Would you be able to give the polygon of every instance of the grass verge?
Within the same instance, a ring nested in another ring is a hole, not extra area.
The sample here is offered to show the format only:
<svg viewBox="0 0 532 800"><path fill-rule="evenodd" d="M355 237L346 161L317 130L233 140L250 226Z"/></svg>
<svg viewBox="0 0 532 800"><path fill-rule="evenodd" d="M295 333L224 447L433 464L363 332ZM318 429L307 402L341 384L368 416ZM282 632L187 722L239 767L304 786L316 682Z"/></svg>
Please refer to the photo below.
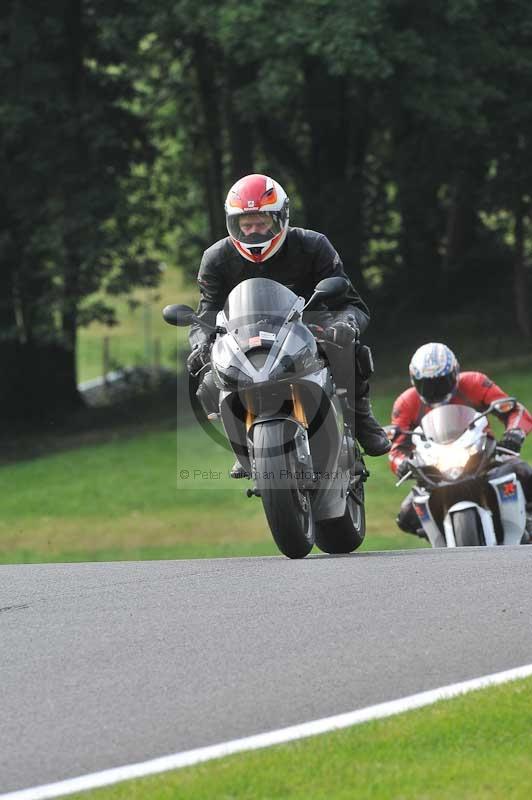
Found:
<svg viewBox="0 0 532 800"><path fill-rule="evenodd" d="M0 494L2 501L0 524L0 563L166 558L180 558L278 554L265 521L260 500L243 496L248 481L233 481L227 476L233 456L214 442L198 427L173 429L171 420L168 429L147 431L135 436L130 429L109 431L107 441L0 467ZM368 459L371 476L367 484L367 537L362 549L396 549L425 546L419 539L398 531L393 520L406 489L396 489L386 458ZM501 385L530 405L532 400L532 378L523 370L505 369L491 371ZM394 395L404 386L404 382L382 383L373 388L374 403L379 419L388 420ZM190 472L189 480L181 480L178 473L183 466ZM524 458L532 457L531 441L525 445Z"/></svg>
<svg viewBox="0 0 532 800"><path fill-rule="evenodd" d="M227 476L233 457L195 427L177 431L159 431L51 455L0 469L0 489L3 499L2 517L0 521L0 563L234 556L278 554L266 524L260 500L245 498L246 481L234 482ZM398 499L393 492L393 479L385 462L375 464L374 491L368 490L368 531L366 549L389 549L418 545L418 540L394 531L393 512ZM191 475L188 481L181 480L175 473L180 463L186 463ZM207 464L209 471L206 477L193 477L196 471L203 475Z"/></svg>
<svg viewBox="0 0 532 800"><path fill-rule="evenodd" d="M426 708L330 734L264 750L240 754L194 767L76 795L79 800L113 800L149 798L155 800L203 799L232 800L243 798L257 800L350 800L354 798L376 800L529 800L532 783L532 678L493 688L485 689Z"/></svg>
<svg viewBox="0 0 532 800"><path fill-rule="evenodd" d="M152 364L155 359L155 342L159 340L161 364L170 368L175 368L177 349L186 347L188 330L171 328L162 321L161 310L166 305L178 302L197 306L198 292L193 284L185 282L182 271L175 268L169 268L162 274L160 285L152 289L136 289L130 296L104 297L115 309L117 324L111 327L95 322L80 330L77 351L78 383L103 375L103 339L109 338L110 369L122 367Z"/></svg>

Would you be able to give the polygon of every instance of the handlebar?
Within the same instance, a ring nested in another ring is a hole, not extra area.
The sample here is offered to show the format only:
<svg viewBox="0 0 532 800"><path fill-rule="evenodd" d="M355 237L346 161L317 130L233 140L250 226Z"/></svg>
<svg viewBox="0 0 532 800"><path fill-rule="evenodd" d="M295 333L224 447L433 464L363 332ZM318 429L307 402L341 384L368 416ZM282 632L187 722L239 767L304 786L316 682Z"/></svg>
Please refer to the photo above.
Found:
<svg viewBox="0 0 532 800"><path fill-rule="evenodd" d="M399 487L409 479L415 479L421 472L420 482L430 488L437 488L450 483L455 485L462 480L468 480L476 476L468 474L458 480L452 481L445 481L438 482L434 481L425 474L422 473L421 468L417 468L416 465L412 465L412 468L400 479L395 483L395 487ZM495 452L496 455L518 458L519 454L512 450L497 445Z"/></svg>
<svg viewBox="0 0 532 800"><path fill-rule="evenodd" d="M330 346L339 349L344 349L344 346L342 345L337 344L327 339L320 339L316 336L315 335L315 339L317 343L317 344L322 345Z"/></svg>
<svg viewBox="0 0 532 800"><path fill-rule="evenodd" d="M508 413L518 405L517 400L513 397L502 398L492 401L486 410L478 413L464 430L473 429L476 422L492 413ZM390 437L395 438L398 434L410 436L414 434L418 435L423 440L427 440L423 431L418 429L404 429L392 424L384 427Z"/></svg>
<svg viewBox="0 0 532 800"><path fill-rule="evenodd" d="M400 486L405 482L412 477L414 477L414 475L412 471L410 471L407 473L401 478L396 482L395 486L398 487Z"/></svg>
<svg viewBox="0 0 532 800"><path fill-rule="evenodd" d="M520 454L514 451L507 448L505 448L499 445L497 445L496 449L496 453L498 454L510 456L515 457L519 457Z"/></svg>

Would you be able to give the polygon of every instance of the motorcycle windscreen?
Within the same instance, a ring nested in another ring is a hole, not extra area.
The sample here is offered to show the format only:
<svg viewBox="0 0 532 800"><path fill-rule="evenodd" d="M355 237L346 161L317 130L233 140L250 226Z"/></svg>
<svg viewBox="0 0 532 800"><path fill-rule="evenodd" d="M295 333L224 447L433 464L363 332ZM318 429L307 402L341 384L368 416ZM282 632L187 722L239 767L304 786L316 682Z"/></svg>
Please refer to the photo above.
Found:
<svg viewBox="0 0 532 800"><path fill-rule="evenodd" d="M237 339L239 346L245 351L254 347L268 347L285 321L288 314L297 299L297 295L279 283L265 278L253 278L240 283L230 292L224 307L224 312L228 321L228 329Z"/></svg>
<svg viewBox="0 0 532 800"><path fill-rule="evenodd" d="M426 436L435 442L442 444L447 444L455 440L465 431L478 413L471 407L460 405L442 405L431 410L421 421L421 426Z"/></svg>

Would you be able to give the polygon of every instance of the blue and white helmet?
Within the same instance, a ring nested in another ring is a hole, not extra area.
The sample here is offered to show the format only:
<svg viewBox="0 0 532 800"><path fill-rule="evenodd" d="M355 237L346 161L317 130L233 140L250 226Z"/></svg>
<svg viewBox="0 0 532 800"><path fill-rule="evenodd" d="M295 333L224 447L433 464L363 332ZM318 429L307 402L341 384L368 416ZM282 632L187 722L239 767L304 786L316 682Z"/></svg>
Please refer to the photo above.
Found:
<svg viewBox="0 0 532 800"><path fill-rule="evenodd" d="M453 352L445 345L441 343L427 343L416 350L409 365L410 380L420 396L425 403L432 406L448 402L456 389L459 373L459 364Z"/></svg>

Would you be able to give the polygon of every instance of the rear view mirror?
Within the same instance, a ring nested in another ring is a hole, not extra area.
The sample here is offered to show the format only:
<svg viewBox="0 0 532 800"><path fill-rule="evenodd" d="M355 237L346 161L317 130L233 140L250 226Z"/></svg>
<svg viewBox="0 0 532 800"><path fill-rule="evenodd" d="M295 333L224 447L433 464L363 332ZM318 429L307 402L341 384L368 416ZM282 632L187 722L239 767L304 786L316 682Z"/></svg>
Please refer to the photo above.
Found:
<svg viewBox="0 0 532 800"><path fill-rule="evenodd" d="M498 413L505 414L509 413L516 408L517 402L514 398L508 397L510 398L503 398L493 401L491 405L492 409Z"/></svg>
<svg viewBox="0 0 532 800"><path fill-rule="evenodd" d="M345 293L350 283L345 278L339 277L331 277L324 279L317 284L314 290L314 294L319 294L323 298L330 298L340 296Z"/></svg>
<svg viewBox="0 0 532 800"><path fill-rule="evenodd" d="M489 406L486 411L479 413L472 421L468 427L472 429L477 421L482 418L493 412L501 414L508 414L517 407L517 399L510 397L505 398L501 398L493 401Z"/></svg>
<svg viewBox="0 0 532 800"><path fill-rule="evenodd" d="M311 297L302 310L304 311L312 307L322 300L340 296L344 294L349 287L349 283L347 279L340 277L333 277L329 278L325 278L317 284Z"/></svg>
<svg viewBox="0 0 532 800"><path fill-rule="evenodd" d="M163 309L162 314L164 319L168 324L180 327L184 327L193 323L196 319L196 315L194 311L191 307L185 305L181 305L168 305Z"/></svg>
<svg viewBox="0 0 532 800"><path fill-rule="evenodd" d="M407 436L417 435L421 440L426 441L427 437L423 430L420 428L416 428L415 430L409 429L404 429L398 426L399 425L389 424L391 425L383 426L383 428L389 441L393 442L398 435L401 434Z"/></svg>

